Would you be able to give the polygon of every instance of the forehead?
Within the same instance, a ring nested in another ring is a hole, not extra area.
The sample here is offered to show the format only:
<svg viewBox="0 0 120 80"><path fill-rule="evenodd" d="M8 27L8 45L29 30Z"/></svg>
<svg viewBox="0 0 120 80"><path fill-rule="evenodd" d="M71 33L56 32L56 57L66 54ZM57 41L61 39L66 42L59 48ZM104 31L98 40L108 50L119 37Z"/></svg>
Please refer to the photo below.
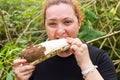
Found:
<svg viewBox="0 0 120 80"><path fill-rule="evenodd" d="M71 17L75 16L75 13L71 5L62 3L59 4L50 6L51 7L47 8L46 13L46 18L50 18L57 17L57 18L62 17Z"/></svg>

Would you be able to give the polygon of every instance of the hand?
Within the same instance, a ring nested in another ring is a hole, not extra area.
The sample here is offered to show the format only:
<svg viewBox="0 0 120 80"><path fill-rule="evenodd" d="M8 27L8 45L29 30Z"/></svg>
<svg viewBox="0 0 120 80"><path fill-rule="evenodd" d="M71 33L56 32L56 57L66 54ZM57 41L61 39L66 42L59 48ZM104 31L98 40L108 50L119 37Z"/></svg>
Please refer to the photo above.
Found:
<svg viewBox="0 0 120 80"><path fill-rule="evenodd" d="M28 65L26 64L26 60L24 59L20 59L18 60L14 60L13 63L13 67L15 75L15 80L29 80L30 76L31 76L33 71L34 71L35 67L36 66Z"/></svg>
<svg viewBox="0 0 120 80"><path fill-rule="evenodd" d="M67 42L71 44L70 51L74 54L78 65L81 69L82 70L88 69L89 68L93 66L92 62L89 56L89 53L87 45L83 43L82 42L80 39L76 38L67 38Z"/></svg>

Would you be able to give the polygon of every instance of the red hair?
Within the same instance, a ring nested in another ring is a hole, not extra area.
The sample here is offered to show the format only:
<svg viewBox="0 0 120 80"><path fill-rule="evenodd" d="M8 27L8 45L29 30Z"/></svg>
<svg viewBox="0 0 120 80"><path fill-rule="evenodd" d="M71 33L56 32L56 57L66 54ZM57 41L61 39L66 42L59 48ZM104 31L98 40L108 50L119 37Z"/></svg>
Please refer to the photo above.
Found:
<svg viewBox="0 0 120 80"><path fill-rule="evenodd" d="M67 4L71 6L72 6L73 9L77 18L79 23L80 23L82 19L82 15L81 6L80 8L81 5L79 4L81 3L76 0L45 0L43 6L44 4L43 8L44 22L45 25L46 15L46 11L50 6L55 5L59 5L61 3Z"/></svg>

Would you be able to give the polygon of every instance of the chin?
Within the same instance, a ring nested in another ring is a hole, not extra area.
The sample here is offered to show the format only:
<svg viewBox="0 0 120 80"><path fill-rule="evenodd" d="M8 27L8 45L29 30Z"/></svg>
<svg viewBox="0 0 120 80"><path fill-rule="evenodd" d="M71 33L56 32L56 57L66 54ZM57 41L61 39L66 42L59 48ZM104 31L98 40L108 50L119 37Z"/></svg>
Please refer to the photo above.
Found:
<svg viewBox="0 0 120 80"><path fill-rule="evenodd" d="M57 54L59 57L68 57L73 53L67 52L64 52Z"/></svg>

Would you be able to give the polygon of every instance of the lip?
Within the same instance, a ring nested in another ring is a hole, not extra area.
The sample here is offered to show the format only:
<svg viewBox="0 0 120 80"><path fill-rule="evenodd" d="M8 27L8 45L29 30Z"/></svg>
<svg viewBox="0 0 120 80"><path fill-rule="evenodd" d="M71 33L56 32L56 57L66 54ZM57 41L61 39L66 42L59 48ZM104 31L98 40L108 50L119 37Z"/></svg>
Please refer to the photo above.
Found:
<svg viewBox="0 0 120 80"><path fill-rule="evenodd" d="M70 38L70 36L66 36L66 37L54 38L57 39L66 38L64 39Z"/></svg>

